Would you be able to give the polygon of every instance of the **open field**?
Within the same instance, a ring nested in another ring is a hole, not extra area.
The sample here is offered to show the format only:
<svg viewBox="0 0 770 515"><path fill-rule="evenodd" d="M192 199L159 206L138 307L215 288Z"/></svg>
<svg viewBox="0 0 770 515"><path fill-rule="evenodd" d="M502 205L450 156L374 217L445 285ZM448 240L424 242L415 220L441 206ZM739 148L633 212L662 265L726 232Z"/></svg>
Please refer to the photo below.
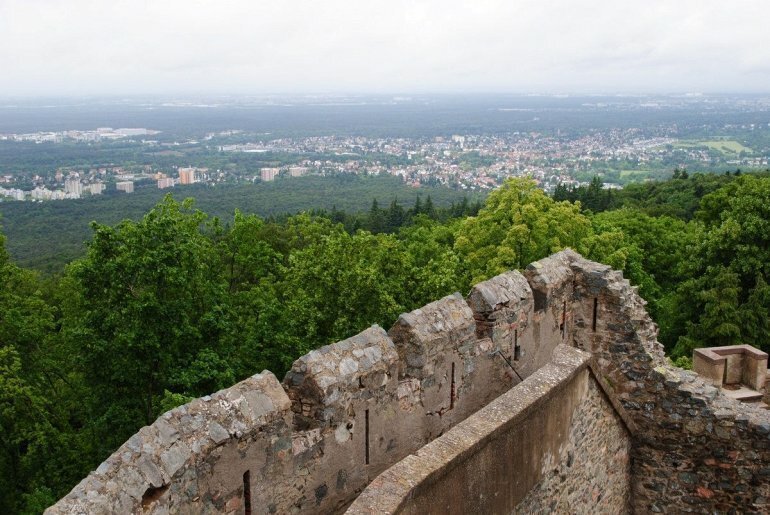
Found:
<svg viewBox="0 0 770 515"><path fill-rule="evenodd" d="M754 151L751 148L747 147L735 140L726 140L682 140L678 141L675 147L686 148L700 147L705 146L723 153L724 154L737 154L743 151L750 153Z"/></svg>

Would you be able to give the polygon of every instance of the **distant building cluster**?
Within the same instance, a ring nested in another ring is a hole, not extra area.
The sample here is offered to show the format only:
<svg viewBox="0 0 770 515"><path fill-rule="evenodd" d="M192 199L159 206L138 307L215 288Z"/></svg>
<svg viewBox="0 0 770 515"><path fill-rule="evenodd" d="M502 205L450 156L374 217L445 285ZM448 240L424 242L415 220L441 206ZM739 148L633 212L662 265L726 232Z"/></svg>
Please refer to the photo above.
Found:
<svg viewBox="0 0 770 515"><path fill-rule="evenodd" d="M175 141L142 140L142 146L162 147L176 155L184 155L178 148L225 152L271 153L263 159L253 159L265 165L253 168L234 159L229 166L211 171L207 168L184 166L162 169L153 165L107 166L97 168L73 167L56 170L55 176L21 172L0 177L0 198L10 200L39 200L80 198L85 195L97 195L112 188L128 193L137 188L155 185L159 189L196 184L211 185L238 182L271 182L283 177L350 175L392 175L412 187L442 185L455 189L473 191L494 189L509 177L531 177L545 192L552 193L558 185L571 186L587 185L594 176L601 176L604 188L619 188L628 183L660 178L675 167L713 170L726 165L748 169L768 167L770 156L766 149L746 147L738 141L716 136L711 140L683 139L678 124L664 124L659 126L595 129L574 132L525 130L508 132L415 137L317 136L268 139L269 133L245 133L239 130L228 130L206 134L202 143L194 139ZM0 135L0 140L60 141L65 138L86 141L150 135L159 132L141 128L99 128L92 131ZM766 127L752 124L722 126L725 131L770 130L769 122Z"/></svg>
<svg viewBox="0 0 770 515"><path fill-rule="evenodd" d="M72 130L53 132L39 132L19 134L14 133L8 134L0 134L0 140L23 141L31 141L37 143L60 143L67 140L86 142L95 142L105 140L113 140L128 137L135 137L153 135L160 133L160 131L143 128L121 128L115 129L107 127L103 127L92 130Z"/></svg>
<svg viewBox="0 0 770 515"><path fill-rule="evenodd" d="M92 182L85 184L81 181L80 174L76 173L72 173L65 179L59 171L57 175L58 182L64 181L63 189L50 189L44 186L37 186L31 190L24 190L16 188L4 188L0 187L0 197L20 201L31 200L35 201L75 199L81 198L84 194L95 195L102 194L105 189L105 183L98 181Z"/></svg>
<svg viewBox="0 0 770 515"><path fill-rule="evenodd" d="M132 181L119 181L121 182L116 182L116 189L123 192L128 193L133 193L134 191L134 182Z"/></svg>
<svg viewBox="0 0 770 515"><path fill-rule="evenodd" d="M168 188L176 186L175 185L175 181L173 178L167 177L162 177L158 179L157 180L157 185L158 189L164 189Z"/></svg>
<svg viewBox="0 0 770 515"><path fill-rule="evenodd" d="M273 181L277 177L280 172L280 168L262 168L260 171L260 177L262 181L266 182Z"/></svg>
<svg viewBox="0 0 770 515"><path fill-rule="evenodd" d="M196 168L181 168L181 166L178 170L179 183L182 185L188 185L192 184L196 182Z"/></svg>
<svg viewBox="0 0 770 515"><path fill-rule="evenodd" d="M182 185L194 184L208 179L208 169L196 167L181 167L176 170L177 177L171 177L165 172L154 172L150 166L145 166L141 172L130 172L121 167L116 166L107 168L93 168L86 172L70 171L65 176L65 170L57 170L53 177L53 187L49 187L50 180L35 174L31 178L34 185L32 190L10 187L0 187L0 199L20 201L31 200L54 200L77 199L87 195L101 195L108 187L105 182L110 176L114 179L115 190L126 193L134 193L136 181L155 180L158 189L164 189ZM17 177L11 175L0 176L0 184L12 184ZM302 174L299 170L294 174Z"/></svg>

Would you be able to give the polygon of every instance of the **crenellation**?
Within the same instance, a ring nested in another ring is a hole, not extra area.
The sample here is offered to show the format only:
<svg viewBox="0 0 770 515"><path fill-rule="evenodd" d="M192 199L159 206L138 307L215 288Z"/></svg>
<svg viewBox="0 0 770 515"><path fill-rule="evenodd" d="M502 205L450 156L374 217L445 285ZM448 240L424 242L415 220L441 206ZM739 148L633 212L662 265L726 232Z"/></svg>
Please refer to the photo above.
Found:
<svg viewBox="0 0 770 515"><path fill-rule="evenodd" d="M468 304L472 310L476 321L477 337L490 339L490 352L499 352L512 368L511 376L517 383L535 371L537 367L534 360L526 359L535 353L534 345L536 341L532 334L530 322L533 316L533 308L534 304L532 291L525 277L517 271L510 271L475 285L468 294Z"/></svg>
<svg viewBox="0 0 770 515"><path fill-rule="evenodd" d="M570 266L572 262L581 256L570 249L562 251L528 265L524 271L524 275L528 281L533 293L536 311L543 311L567 296L573 279L573 273Z"/></svg>
<svg viewBox="0 0 770 515"><path fill-rule="evenodd" d="M401 371L401 377L412 377L429 380L433 377L437 366L443 365L444 355L447 351L463 352L467 354L475 341L475 321L472 311L460 294L456 293L408 313L402 314L388 333L393 340L402 361L406 366Z"/></svg>
<svg viewBox="0 0 770 515"><path fill-rule="evenodd" d="M563 343L568 344L572 341L572 335L574 331L574 308L573 304L574 288L574 273L570 264L581 256L568 249L528 265L523 274L530 285L533 295L533 311L530 321L532 340L535 344L530 351L530 373L540 368L548 363L556 346Z"/></svg>
<svg viewBox="0 0 770 515"><path fill-rule="evenodd" d="M284 387L292 403L297 429L336 427L349 419L352 403L367 400L382 394L389 385L393 390L399 370L399 358L393 343L384 330L378 326L374 326L358 334L340 342L317 349L296 360L284 380Z"/></svg>

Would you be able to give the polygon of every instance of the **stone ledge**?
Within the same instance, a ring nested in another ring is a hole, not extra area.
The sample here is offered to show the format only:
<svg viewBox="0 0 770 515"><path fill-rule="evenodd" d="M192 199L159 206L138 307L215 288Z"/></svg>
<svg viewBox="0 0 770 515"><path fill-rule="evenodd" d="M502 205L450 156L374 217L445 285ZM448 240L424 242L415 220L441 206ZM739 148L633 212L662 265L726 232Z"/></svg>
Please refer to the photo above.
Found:
<svg viewBox="0 0 770 515"><path fill-rule="evenodd" d="M768 359L768 354L747 344L717 347L707 347L695 349L695 353L710 363L714 364L724 362L727 356L734 355L742 355L745 357L759 361Z"/></svg>

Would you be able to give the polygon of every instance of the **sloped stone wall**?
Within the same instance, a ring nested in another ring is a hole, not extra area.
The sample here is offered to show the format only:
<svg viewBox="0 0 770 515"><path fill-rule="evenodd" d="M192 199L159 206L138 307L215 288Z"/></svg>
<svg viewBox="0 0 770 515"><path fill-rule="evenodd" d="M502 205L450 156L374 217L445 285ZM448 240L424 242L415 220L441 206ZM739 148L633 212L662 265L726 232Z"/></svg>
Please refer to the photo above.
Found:
<svg viewBox="0 0 770 515"><path fill-rule="evenodd" d="M211 396L202 398L168 412L150 426L144 427L53 507L46 512L87 514L102 513L218 513L243 511L243 472L251 469L251 481L263 483L264 487L254 493L253 502L268 506L275 503L281 494L273 479L290 471L292 414L289 399L273 373L263 372Z"/></svg>
<svg viewBox="0 0 770 515"><path fill-rule="evenodd" d="M644 302L621 274L604 265L577 258L571 263L575 274L575 345L593 354L604 387L616 401L634 434L632 453L633 512L638 513L768 513L770 506L770 413L755 406L741 403L728 398L701 377L669 365L656 338L657 328L644 309Z"/></svg>

